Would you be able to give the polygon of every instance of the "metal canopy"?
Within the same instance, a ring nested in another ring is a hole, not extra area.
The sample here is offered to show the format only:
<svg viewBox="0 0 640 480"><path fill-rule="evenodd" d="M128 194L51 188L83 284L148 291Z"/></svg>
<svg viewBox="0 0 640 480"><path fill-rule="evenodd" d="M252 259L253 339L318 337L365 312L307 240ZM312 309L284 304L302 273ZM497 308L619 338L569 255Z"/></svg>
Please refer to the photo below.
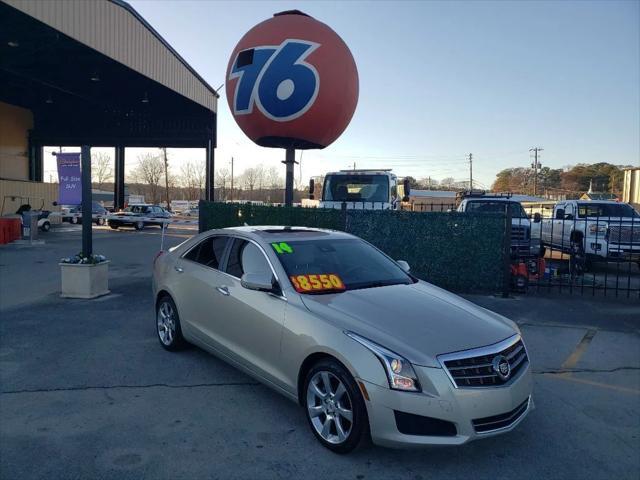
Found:
<svg viewBox="0 0 640 480"><path fill-rule="evenodd" d="M79 42L38 20L0 1L0 100L27 108L34 113L34 126L30 141L40 145L71 145L156 147L206 147L210 144L215 147L216 114L211 110L158 82Z"/></svg>

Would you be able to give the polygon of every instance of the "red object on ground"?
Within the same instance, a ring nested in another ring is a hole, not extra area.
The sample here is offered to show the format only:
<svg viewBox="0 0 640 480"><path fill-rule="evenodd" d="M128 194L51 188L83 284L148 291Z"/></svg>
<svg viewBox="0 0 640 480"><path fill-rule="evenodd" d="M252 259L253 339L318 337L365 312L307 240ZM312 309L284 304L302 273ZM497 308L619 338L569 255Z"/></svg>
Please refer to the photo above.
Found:
<svg viewBox="0 0 640 480"><path fill-rule="evenodd" d="M5 244L13 242L15 240L20 239L21 235L21 218L0 218L0 244Z"/></svg>

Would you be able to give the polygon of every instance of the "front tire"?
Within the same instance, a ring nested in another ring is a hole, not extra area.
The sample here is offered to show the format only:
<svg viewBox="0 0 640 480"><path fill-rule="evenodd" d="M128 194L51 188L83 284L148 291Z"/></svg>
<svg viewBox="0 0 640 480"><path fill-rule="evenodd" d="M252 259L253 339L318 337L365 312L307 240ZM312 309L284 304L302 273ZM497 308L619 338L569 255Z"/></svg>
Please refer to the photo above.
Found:
<svg viewBox="0 0 640 480"><path fill-rule="evenodd" d="M177 309L174 302L171 297L167 295L163 295L157 303L156 312L156 330L161 346L167 350L171 351L175 351L184 347L185 341L182 335L180 321Z"/></svg>
<svg viewBox="0 0 640 480"><path fill-rule="evenodd" d="M313 366L306 375L304 386L304 403L307 420L313 433L322 445L335 452L343 454L351 451L358 446L368 431L368 420L365 404L357 384L349 372L335 360L322 360Z"/></svg>
<svg viewBox="0 0 640 480"><path fill-rule="evenodd" d="M141 230L143 229L145 225L144 222L140 221L139 221L134 224L135 231L136 230Z"/></svg>
<svg viewBox="0 0 640 480"><path fill-rule="evenodd" d="M79 221L78 217L74 216L70 218L70 223L74 225L79 223Z"/></svg>
<svg viewBox="0 0 640 480"><path fill-rule="evenodd" d="M50 229L50 222L46 221L47 222L44 222L40 228L43 232L48 232Z"/></svg>

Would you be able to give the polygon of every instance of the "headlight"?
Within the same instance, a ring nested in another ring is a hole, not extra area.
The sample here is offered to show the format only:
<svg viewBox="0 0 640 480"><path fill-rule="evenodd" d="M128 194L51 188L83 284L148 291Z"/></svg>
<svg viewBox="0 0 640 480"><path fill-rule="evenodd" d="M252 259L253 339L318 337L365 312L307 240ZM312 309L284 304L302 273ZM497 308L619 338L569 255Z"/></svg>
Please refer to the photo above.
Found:
<svg viewBox="0 0 640 480"><path fill-rule="evenodd" d="M590 233L595 234L596 232L599 233L606 233L607 227L607 225L603 224L591 224L590 223L589 228Z"/></svg>
<svg viewBox="0 0 640 480"><path fill-rule="evenodd" d="M416 374L411 364L401 356L371 341L352 332L347 331L345 334L367 348L378 357L386 372L388 379L390 388L398 390L418 392L421 391L420 385Z"/></svg>

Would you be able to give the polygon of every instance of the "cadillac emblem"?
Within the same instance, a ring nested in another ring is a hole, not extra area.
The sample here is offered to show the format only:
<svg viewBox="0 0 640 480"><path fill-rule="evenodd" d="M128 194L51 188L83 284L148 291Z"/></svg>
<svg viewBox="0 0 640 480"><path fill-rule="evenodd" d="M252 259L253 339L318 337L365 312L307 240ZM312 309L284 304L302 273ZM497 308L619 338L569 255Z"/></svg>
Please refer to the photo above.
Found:
<svg viewBox="0 0 640 480"><path fill-rule="evenodd" d="M493 369L502 381L506 381L509 379L511 372L511 368L509 363L505 356L501 355L497 355L492 361L492 365Z"/></svg>

